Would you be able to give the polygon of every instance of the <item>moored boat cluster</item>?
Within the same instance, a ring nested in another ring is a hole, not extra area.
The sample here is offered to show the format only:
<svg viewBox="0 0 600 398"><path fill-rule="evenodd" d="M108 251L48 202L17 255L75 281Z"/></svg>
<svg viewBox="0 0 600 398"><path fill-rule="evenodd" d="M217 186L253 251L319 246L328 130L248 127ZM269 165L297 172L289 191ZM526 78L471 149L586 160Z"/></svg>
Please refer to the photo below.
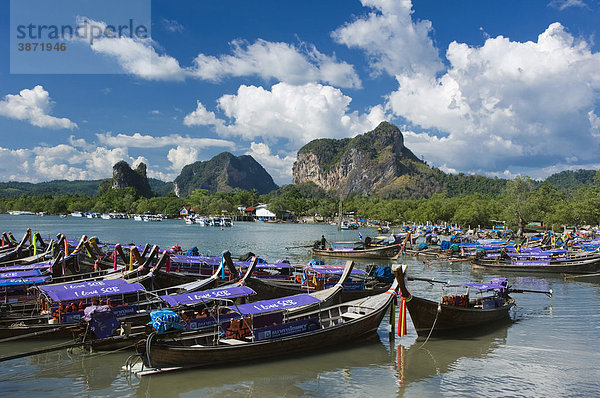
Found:
<svg viewBox="0 0 600 398"><path fill-rule="evenodd" d="M323 235L312 250L315 257L347 257L346 265L326 264L319 260L304 264L291 264L287 261L269 263L251 253L235 261L228 251L219 256L203 256L196 253L183 254L179 247L163 250L155 245L138 246L102 243L96 238L70 239L62 234L48 240L28 229L20 242L9 232L3 233L0 251L0 290L2 300L0 316L0 343L32 338L73 337L69 343L55 348L82 346L92 350L136 349L126 368L141 375L176 369L271 357L290 352L297 346L302 351L356 341L376 331L386 312L399 299L401 311L408 311L418 336L439 336L508 318L515 301L511 294L528 292L552 294L550 290L536 290L513 287L506 278L495 278L487 282L453 284L411 275L405 266L373 266L363 270L354 267L353 258L391 259L394 263L406 256L427 254L429 262L469 261L475 267L526 272L556 272L589 275L600 271L599 242L592 237L539 235L518 244L508 239L482 239L454 234L449 240L430 232L418 234L410 230L353 242L349 249L343 249L341 242L328 242ZM408 284L410 280L441 284L444 292L437 301L411 295ZM4 357L0 361L33 354L34 352ZM404 333L406 326L402 324L397 327Z"/></svg>

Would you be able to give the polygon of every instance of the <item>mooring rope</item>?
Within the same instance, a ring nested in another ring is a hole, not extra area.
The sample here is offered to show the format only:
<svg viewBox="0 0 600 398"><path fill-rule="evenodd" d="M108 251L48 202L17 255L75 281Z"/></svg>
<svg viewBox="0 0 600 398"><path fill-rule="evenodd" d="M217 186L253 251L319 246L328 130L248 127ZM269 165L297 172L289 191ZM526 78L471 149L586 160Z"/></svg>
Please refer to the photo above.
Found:
<svg viewBox="0 0 600 398"><path fill-rule="evenodd" d="M434 318L434 320L433 324L429 333L425 341L419 348L420 349L427 343L435 327L438 317L441 312L442 307L440 306L443 304L439 303L438 304L435 320Z"/></svg>

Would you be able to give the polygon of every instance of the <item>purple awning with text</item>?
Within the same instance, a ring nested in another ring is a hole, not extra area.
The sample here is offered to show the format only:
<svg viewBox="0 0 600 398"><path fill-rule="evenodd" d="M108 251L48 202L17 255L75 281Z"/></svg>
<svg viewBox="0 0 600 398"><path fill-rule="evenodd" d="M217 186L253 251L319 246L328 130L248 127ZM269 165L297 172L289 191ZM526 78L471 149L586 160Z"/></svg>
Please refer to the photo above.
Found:
<svg viewBox="0 0 600 398"><path fill-rule="evenodd" d="M284 310L290 308L306 305L320 303L320 300L308 294L302 294L276 299L259 301L252 303L228 307L232 310L244 315L257 314L267 312Z"/></svg>
<svg viewBox="0 0 600 398"><path fill-rule="evenodd" d="M46 292L53 291L67 291L79 289L84 288L92 288L113 286L122 285L128 284L128 282L121 278L117 278L119 279L100 280L95 281L77 282L62 284L58 284L46 286L41 289Z"/></svg>
<svg viewBox="0 0 600 398"><path fill-rule="evenodd" d="M45 291L46 295L53 301L63 301L78 300L102 296L108 296L125 294L145 291L144 287L138 283L131 283L133 284L107 285L86 286L83 283L81 287L67 290L47 290L42 287L40 289Z"/></svg>
<svg viewBox="0 0 600 398"><path fill-rule="evenodd" d="M19 271L0 273L0 279L14 278L18 278L33 277L40 276L41 274L40 270L28 270L24 271Z"/></svg>
<svg viewBox="0 0 600 398"><path fill-rule="evenodd" d="M161 298L171 306L175 306L184 304L188 304L217 299L231 299L256 294L256 292L250 288L245 286L237 286L233 287L221 289L216 289L191 293L161 296Z"/></svg>

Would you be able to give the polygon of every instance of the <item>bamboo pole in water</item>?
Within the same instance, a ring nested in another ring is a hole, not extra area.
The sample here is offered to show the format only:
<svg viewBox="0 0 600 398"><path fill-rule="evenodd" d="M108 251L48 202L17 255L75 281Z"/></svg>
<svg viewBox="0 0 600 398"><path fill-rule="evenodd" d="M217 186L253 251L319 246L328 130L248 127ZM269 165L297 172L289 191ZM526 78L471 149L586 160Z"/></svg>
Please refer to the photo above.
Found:
<svg viewBox="0 0 600 398"><path fill-rule="evenodd" d="M340 198L338 213L338 219L337 228L339 232L341 230L342 216L342 201Z"/></svg>

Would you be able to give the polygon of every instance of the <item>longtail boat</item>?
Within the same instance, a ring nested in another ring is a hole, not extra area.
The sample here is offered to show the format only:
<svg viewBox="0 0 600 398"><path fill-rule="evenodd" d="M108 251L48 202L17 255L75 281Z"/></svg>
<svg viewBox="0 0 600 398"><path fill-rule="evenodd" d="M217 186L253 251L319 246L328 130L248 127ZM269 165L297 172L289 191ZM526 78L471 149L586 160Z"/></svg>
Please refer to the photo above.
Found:
<svg viewBox="0 0 600 398"><path fill-rule="evenodd" d="M397 244L392 245L361 248L333 248L321 249L313 247L312 252L314 256L350 258L364 258L387 259L392 259L401 251L401 245Z"/></svg>
<svg viewBox="0 0 600 398"><path fill-rule="evenodd" d="M600 272L600 253L596 252L591 252L567 253L565 250L565 255L560 257L550 255L525 253L519 256L512 255L507 258L495 257L474 258L470 263L473 269L483 269L500 271L504 272L508 271L519 272L583 274L596 273Z"/></svg>
<svg viewBox="0 0 600 398"><path fill-rule="evenodd" d="M73 328L83 316L85 308L91 306L94 300L105 299L111 299L113 304L118 306L113 309L123 318L132 319L144 314L148 305L140 305L135 303L146 303L150 304L150 300L144 298L147 294L143 286L138 283L129 283L123 279L113 279L115 280L84 282L67 284L40 286L41 293L40 308L35 314L17 319L3 318L0 322L0 339L27 338L57 338L70 337Z"/></svg>
<svg viewBox="0 0 600 398"><path fill-rule="evenodd" d="M336 305L326 306L312 311L289 315L290 308L312 304L318 304L318 299L309 295L299 295L229 307L243 318L220 326L225 330L224 336L220 334L220 330L187 335L172 339L167 333L164 338L159 334L153 334L136 344L138 355L137 359L143 361L144 366L151 369L136 373L143 375L169 370L240 362L323 349L330 346L351 344L375 332L384 316L387 309L395 298L397 282L385 293ZM135 362L131 356L125 367L133 369Z"/></svg>
<svg viewBox="0 0 600 398"><path fill-rule="evenodd" d="M192 332L196 333L200 330L210 330L224 322L241 318L240 314L228 310L223 314L220 310L226 306L244 304L247 299L256 295L255 291L244 284L259 260L255 257L251 259L251 265L244 276L235 281L211 290L193 290L203 286L199 284L189 283L179 287L180 294L164 294L172 291L172 288L154 292L165 302L168 315L163 319L164 310L159 310L159 314L149 313L153 320L152 326L159 330L166 324L177 324L176 330L182 333ZM88 327L83 327L79 332L79 338L90 350L99 351L113 350L129 346L134 342L151 334L147 325L127 326L127 332L111 336L93 336L86 332ZM310 294L315 300L307 304L289 309L288 314L296 314L316 309L320 305L329 305L339 302L339 296L343 288L342 284L352 269L352 262L348 263L341 280L333 287ZM224 252L222 264L226 262L226 255L230 259L229 252ZM181 311L182 317L180 318L177 311Z"/></svg>
<svg viewBox="0 0 600 398"><path fill-rule="evenodd" d="M552 291L540 291L516 289L512 289L505 278L496 278L487 283L469 283L458 285L451 285L441 282L446 287L467 289L466 294L458 295L443 295L439 301L435 301L411 295L407 287L406 265L402 265L402 271L396 275L403 300L409 312L413 324L419 336L439 336L461 330L474 331L484 325L488 325L497 321L509 319L509 311L515 304L515 300L508 295L512 292L519 293L526 292L552 294ZM479 293L473 299L469 295L469 290L475 290ZM420 278L411 278L418 281ZM431 283L436 281L426 280Z"/></svg>

